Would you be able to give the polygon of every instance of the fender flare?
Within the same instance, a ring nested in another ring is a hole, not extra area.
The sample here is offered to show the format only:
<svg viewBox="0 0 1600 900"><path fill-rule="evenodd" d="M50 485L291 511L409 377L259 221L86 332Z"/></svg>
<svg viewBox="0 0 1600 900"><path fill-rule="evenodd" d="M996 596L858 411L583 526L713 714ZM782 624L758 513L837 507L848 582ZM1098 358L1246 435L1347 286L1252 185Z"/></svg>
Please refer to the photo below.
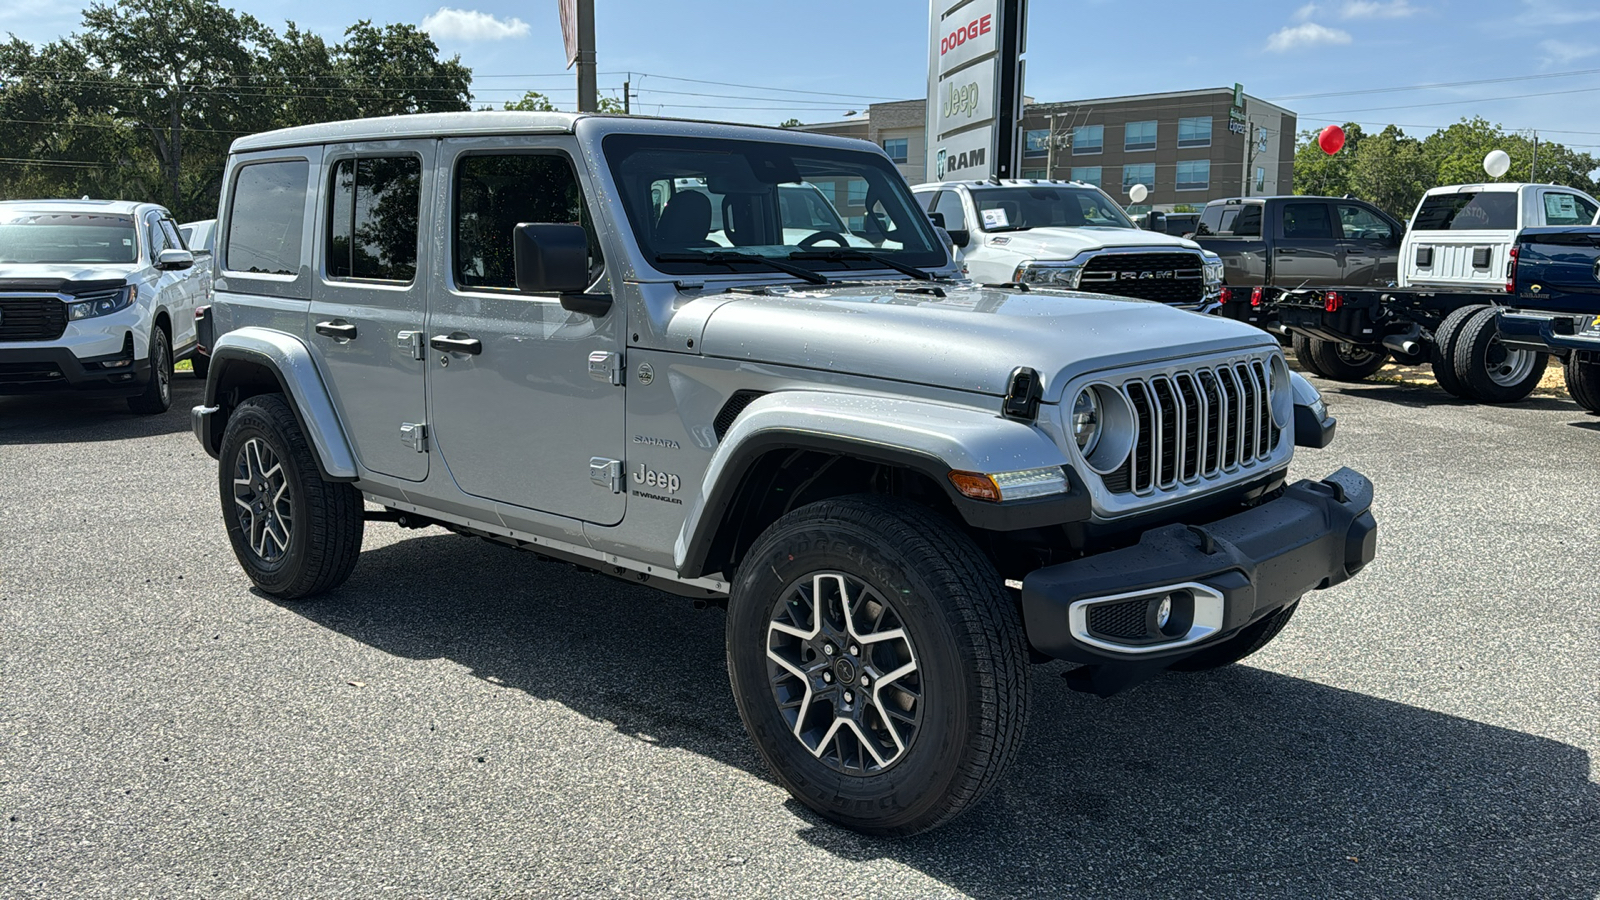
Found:
<svg viewBox="0 0 1600 900"><path fill-rule="evenodd" d="M1087 485L1049 434L1035 424L1002 418L995 412L913 400L811 391L779 391L757 398L742 412L717 447L689 507L674 549L674 561L681 577L701 577L727 511L757 461L773 450L813 450L916 470L941 487L968 525L981 530L1008 531L1087 520L1093 511ZM955 490L947 475L953 470L993 473L1054 466L1064 467L1070 490L1054 496L1002 504L969 499Z"/></svg>
<svg viewBox="0 0 1600 900"><path fill-rule="evenodd" d="M262 367L271 373L286 396L303 432L311 444L323 477L331 481L355 481L358 477L358 465L327 388L305 343L290 334L260 327L248 326L227 333L217 339L211 353L210 371L207 378L205 407L195 409L197 434L213 458L218 454L221 435L220 423L201 425L202 414L208 421L221 407L218 396L219 386L226 383L229 366L243 363Z"/></svg>

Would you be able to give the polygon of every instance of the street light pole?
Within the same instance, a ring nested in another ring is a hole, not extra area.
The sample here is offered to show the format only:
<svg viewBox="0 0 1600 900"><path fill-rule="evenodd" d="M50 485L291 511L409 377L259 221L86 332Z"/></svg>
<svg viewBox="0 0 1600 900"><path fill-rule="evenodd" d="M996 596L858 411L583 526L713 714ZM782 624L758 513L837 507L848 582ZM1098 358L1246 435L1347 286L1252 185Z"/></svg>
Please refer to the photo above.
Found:
<svg viewBox="0 0 1600 900"><path fill-rule="evenodd" d="M578 51L576 57L578 101L578 112L598 112L594 14L594 0L576 0L576 18Z"/></svg>

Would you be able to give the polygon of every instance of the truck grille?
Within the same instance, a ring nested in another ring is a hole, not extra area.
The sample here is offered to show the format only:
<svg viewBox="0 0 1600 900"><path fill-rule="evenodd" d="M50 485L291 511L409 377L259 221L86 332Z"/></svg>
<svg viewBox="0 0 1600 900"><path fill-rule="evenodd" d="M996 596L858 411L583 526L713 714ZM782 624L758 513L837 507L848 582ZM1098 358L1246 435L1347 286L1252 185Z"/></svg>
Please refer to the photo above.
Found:
<svg viewBox="0 0 1600 900"><path fill-rule="evenodd" d="M1200 303L1204 298L1204 271L1200 255L1184 252L1164 253L1103 253L1092 257L1085 263L1079 284L1079 290L1170 303Z"/></svg>
<svg viewBox="0 0 1600 900"><path fill-rule="evenodd" d="M1269 374L1264 360L1253 359L1127 380L1121 390L1132 406L1136 428L1135 443L1126 463L1102 479L1112 493L1151 494L1244 468L1268 459L1279 446L1283 431L1273 424L1268 399Z"/></svg>
<svg viewBox="0 0 1600 900"><path fill-rule="evenodd" d="M0 295L0 341L43 341L54 340L62 336L67 324L66 305L56 296L12 296Z"/></svg>

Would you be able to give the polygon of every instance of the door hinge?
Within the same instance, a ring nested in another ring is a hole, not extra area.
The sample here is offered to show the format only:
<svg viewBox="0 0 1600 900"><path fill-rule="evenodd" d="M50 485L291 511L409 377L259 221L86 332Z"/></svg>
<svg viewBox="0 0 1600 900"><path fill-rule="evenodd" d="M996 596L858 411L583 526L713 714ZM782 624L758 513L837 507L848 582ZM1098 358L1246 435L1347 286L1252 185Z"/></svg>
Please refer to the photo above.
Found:
<svg viewBox="0 0 1600 900"><path fill-rule="evenodd" d="M403 351L408 351L414 360L421 360L425 358L423 331L398 331L397 336L397 346Z"/></svg>
<svg viewBox="0 0 1600 900"><path fill-rule="evenodd" d="M592 351L588 357L588 369L590 377L595 380L615 385L622 385L622 370L620 353L608 351Z"/></svg>
<svg viewBox="0 0 1600 900"><path fill-rule="evenodd" d="M600 457L594 457L589 461L591 482L604 487L609 487L612 493L622 493L624 489L623 461Z"/></svg>
<svg viewBox="0 0 1600 900"><path fill-rule="evenodd" d="M419 453L426 452L427 448L427 426L423 423L402 423L400 427L400 436L401 442Z"/></svg>

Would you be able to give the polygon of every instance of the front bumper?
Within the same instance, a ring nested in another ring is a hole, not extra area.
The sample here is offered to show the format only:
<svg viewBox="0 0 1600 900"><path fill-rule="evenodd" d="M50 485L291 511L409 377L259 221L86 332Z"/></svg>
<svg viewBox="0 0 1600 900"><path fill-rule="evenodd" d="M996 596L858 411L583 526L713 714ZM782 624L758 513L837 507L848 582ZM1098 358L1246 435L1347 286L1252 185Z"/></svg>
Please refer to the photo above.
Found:
<svg viewBox="0 0 1600 900"><path fill-rule="evenodd" d="M135 359L130 333L120 352L103 356L79 359L69 347L0 348L0 395L36 394L63 391L76 391L108 396L132 396L143 390L150 376L150 361Z"/></svg>
<svg viewBox="0 0 1600 900"><path fill-rule="evenodd" d="M1362 475L1344 467L1321 481L1303 480L1284 489L1283 496L1246 511L1199 526L1173 524L1146 531L1134 546L1036 570L1023 580L1022 605L1027 635L1035 649L1050 656L1084 664L1132 664L1155 671L1227 639L1258 619L1293 602L1310 590L1326 588L1349 579L1376 556L1376 524L1371 514L1372 483ZM1168 628L1157 628L1157 611L1162 597L1173 598ZM1121 626L1116 635L1095 624L1097 619ZM1149 632L1129 637L1128 624Z"/></svg>

